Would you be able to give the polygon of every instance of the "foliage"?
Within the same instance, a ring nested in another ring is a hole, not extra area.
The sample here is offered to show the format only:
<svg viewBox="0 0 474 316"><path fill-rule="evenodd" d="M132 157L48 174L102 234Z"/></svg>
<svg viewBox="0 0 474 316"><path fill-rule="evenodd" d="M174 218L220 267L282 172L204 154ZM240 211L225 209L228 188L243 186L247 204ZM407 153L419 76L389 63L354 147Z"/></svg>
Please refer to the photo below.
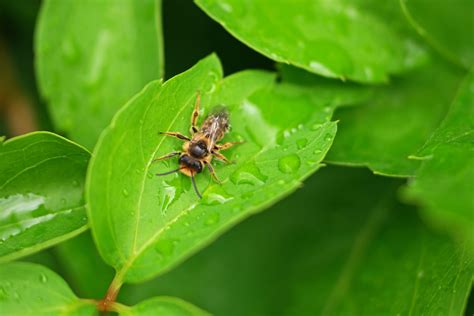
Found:
<svg viewBox="0 0 474 316"><path fill-rule="evenodd" d="M50 132L35 132L0 142L0 311L15 315L96 315L100 312L114 312L124 316L156 315L185 316L210 315L384 315L463 315L473 278L474 174L474 85L472 67L474 44L466 30L472 27L472 5L464 0L428 6L419 0L379 1L282 0L271 4L262 0L195 0L197 6L244 44L278 64L267 69L252 70L242 61L242 70L223 76L227 61L208 51L204 58L196 39L196 51L185 52L197 62L187 70L164 81L162 26L171 39L176 30L166 30L166 11L159 0L86 1L76 2L49 0L43 2L35 35L37 83L53 117L54 130L79 143ZM177 173L161 177L154 176L178 168L177 160L154 161L158 157L182 148L182 141L158 133L172 131L190 135L191 113L200 98L200 123L219 106L228 111L232 127L222 142L241 142L223 153L231 160L227 165L214 159L212 165L222 183L213 182L208 168L195 177L202 199L195 195L190 178ZM36 252L35 258L24 259L45 264L7 262ZM190 32L198 25L182 20ZM449 28L439 27L438 21L449 21ZM52 252L38 252L58 243ZM91 232L69 239L89 228Z"/></svg>

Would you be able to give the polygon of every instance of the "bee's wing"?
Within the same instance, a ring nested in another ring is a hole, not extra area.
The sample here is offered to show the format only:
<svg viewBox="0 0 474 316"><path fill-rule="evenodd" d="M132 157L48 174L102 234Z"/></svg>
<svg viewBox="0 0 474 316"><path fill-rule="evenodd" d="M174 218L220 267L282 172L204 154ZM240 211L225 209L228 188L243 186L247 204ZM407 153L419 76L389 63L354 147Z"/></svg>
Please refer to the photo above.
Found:
<svg viewBox="0 0 474 316"><path fill-rule="evenodd" d="M228 120L228 116L227 112L223 111L209 116L203 124L203 128L202 129L205 135L209 139L208 146L209 152L219 140L223 138L224 134L227 132L229 124Z"/></svg>

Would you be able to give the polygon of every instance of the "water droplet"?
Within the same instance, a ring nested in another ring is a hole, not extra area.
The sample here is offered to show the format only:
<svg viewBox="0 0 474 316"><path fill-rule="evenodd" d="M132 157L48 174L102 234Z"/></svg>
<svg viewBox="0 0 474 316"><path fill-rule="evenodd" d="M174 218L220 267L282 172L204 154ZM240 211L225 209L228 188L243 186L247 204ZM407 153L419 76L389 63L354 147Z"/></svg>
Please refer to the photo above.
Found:
<svg viewBox="0 0 474 316"><path fill-rule="evenodd" d="M189 227L190 225L191 224L187 221L185 221L184 224L184 226Z"/></svg>
<svg viewBox="0 0 474 316"><path fill-rule="evenodd" d="M225 12L229 13L233 11L233 7L228 3L224 2L218 2L221 7Z"/></svg>
<svg viewBox="0 0 474 316"><path fill-rule="evenodd" d="M330 133L326 133L325 137L324 138L325 141L328 142L332 140L332 135Z"/></svg>
<svg viewBox="0 0 474 316"><path fill-rule="evenodd" d="M237 170L232 174L231 173L230 179L234 184L238 184L263 185L266 181L268 177L262 174L260 170L256 165L254 161L253 163L248 163Z"/></svg>
<svg viewBox="0 0 474 316"><path fill-rule="evenodd" d="M318 148L319 149L316 149L312 152L317 155L323 152L322 151L322 150Z"/></svg>
<svg viewBox="0 0 474 316"><path fill-rule="evenodd" d="M280 158L278 162L278 166L281 172L286 173L292 173L296 172L299 168L301 164L301 160L296 154L292 154L287 156Z"/></svg>
<svg viewBox="0 0 474 316"><path fill-rule="evenodd" d="M154 248L157 253L164 257L169 256L173 253L174 249L174 243L172 240L164 239L158 241Z"/></svg>
<svg viewBox="0 0 474 316"><path fill-rule="evenodd" d="M302 139L298 139L296 142L297 148L300 150L306 147L306 146L308 142L308 140L303 138Z"/></svg>
<svg viewBox="0 0 474 316"><path fill-rule="evenodd" d="M206 218L205 223L207 226L211 226L219 222L220 218L220 214L217 212L213 212Z"/></svg>
<svg viewBox="0 0 474 316"><path fill-rule="evenodd" d="M79 182L77 180L73 180L75 181L72 181L72 186L74 187L78 187L79 186Z"/></svg>
<svg viewBox="0 0 474 316"><path fill-rule="evenodd" d="M152 179L154 178L154 174L150 171L148 171L147 174L147 178Z"/></svg>
<svg viewBox="0 0 474 316"><path fill-rule="evenodd" d="M336 77L336 74L331 70L322 64L316 61L312 61L309 63L309 67L315 71L315 72L324 76L332 77Z"/></svg>
<svg viewBox="0 0 474 316"><path fill-rule="evenodd" d="M122 193L124 197L128 197L129 195L129 194L128 190L124 188L122 191Z"/></svg>
<svg viewBox="0 0 474 316"><path fill-rule="evenodd" d="M318 130L322 128L322 124L318 123L316 123L311 126L311 130L314 131Z"/></svg>
<svg viewBox="0 0 474 316"><path fill-rule="evenodd" d="M211 205L222 204L227 202L233 199L233 197L226 192L222 187L221 185L212 185L204 192L203 196L202 203L206 205Z"/></svg>
<svg viewBox="0 0 474 316"><path fill-rule="evenodd" d="M424 271L422 270L420 270L417 275L417 276L419 279L423 278L424 274Z"/></svg>
<svg viewBox="0 0 474 316"><path fill-rule="evenodd" d="M45 274L41 274L39 278L41 283L46 283L48 280L46 275Z"/></svg>

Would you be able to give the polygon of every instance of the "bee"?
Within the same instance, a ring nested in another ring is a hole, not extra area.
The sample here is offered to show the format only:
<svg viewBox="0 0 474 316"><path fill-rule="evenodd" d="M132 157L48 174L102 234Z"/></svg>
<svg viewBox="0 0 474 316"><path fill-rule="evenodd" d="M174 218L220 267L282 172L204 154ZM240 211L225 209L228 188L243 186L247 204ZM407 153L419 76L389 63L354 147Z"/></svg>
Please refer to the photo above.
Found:
<svg viewBox="0 0 474 316"><path fill-rule="evenodd" d="M228 149L235 145L243 143L241 142L228 142L221 144L217 144L229 130L229 116L227 111L223 108L221 108L207 117L202 124L200 129L197 127L200 105L200 93L197 92L196 100L193 112L191 118L191 126L190 130L192 137L190 138L178 132L159 132L163 135L177 138L184 141L182 151L174 151L161 157L154 159L154 161L159 161L178 156L179 168L168 172L156 174L158 176L163 176L178 172L190 177L195 191L198 197L203 198L196 185L195 180L195 175L200 173L207 167L212 177L217 183L221 183L217 176L213 166L211 164L213 157L227 164L231 163L220 151Z"/></svg>

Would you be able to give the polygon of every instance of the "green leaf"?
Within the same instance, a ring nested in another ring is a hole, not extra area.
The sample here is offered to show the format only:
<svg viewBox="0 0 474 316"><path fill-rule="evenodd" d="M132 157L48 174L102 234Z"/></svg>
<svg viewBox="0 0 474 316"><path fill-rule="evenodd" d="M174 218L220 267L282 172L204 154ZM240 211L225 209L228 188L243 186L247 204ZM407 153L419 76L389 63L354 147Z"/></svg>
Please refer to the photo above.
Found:
<svg viewBox="0 0 474 316"><path fill-rule="evenodd" d="M46 98L57 129L67 132L71 139L92 148L96 142L100 133L109 123L116 111L148 82L163 76L163 57L162 46L160 0L135 1L131 0L115 1L111 0L101 1L88 0L78 2L74 1L48 0L43 4L36 32L36 61L38 81L42 96Z"/></svg>
<svg viewBox="0 0 474 316"><path fill-rule="evenodd" d="M150 296L164 294L178 296L195 303L216 315L236 316L245 315L422 315L463 315L463 310L472 284L473 266L468 249L425 227L414 208L396 202L397 189L401 181L371 175L367 170L329 167L323 169L308 179L303 188L267 211L245 221L207 248L173 271L150 282L138 286L130 285L121 290L121 300L134 302Z"/></svg>
<svg viewBox="0 0 474 316"><path fill-rule="evenodd" d="M338 133L335 141L325 160L331 163L346 165L367 166L376 173L385 175L405 177L414 175L419 165L419 161L407 158L422 146L439 124L445 114L462 78L462 73L437 60L433 60L425 66L402 77L394 79L393 83L389 86L380 87L374 94L372 99L363 106L343 109L336 113L336 118L340 120Z"/></svg>
<svg viewBox="0 0 474 316"><path fill-rule="evenodd" d="M466 77L451 107L450 111L443 122L416 156L422 160L421 168L416 172L416 177L410 184L407 191L409 197L424 207L424 216L437 225L451 230L453 234L467 240L474 251L474 236L473 232L474 222L474 117L474 73L470 72Z"/></svg>
<svg viewBox="0 0 474 316"><path fill-rule="evenodd" d="M274 75L257 71L242 72L221 80L221 65L215 56L210 56L186 72L171 79L162 85L158 82L151 83L119 112L101 138L90 165L87 189L88 211L96 243L104 260L117 269L119 281L138 282L164 272L210 242L223 232L252 213L262 210L298 188L302 180L317 170L334 137L337 124L329 121L336 104L325 98L321 99L310 89L288 84L273 84ZM224 141L246 141L226 152L228 158L237 163L229 165L216 164L215 169L223 184L219 185L212 181L207 170L197 177L197 186L203 193L203 199L199 200L192 188L190 179L180 174L158 177L153 175L177 168L176 160L152 163L155 158L181 148L182 141L158 135L158 131L178 131L186 134L190 127L190 119L197 91L201 91L203 111L207 114L212 107L220 104L226 106L230 114L232 129Z"/></svg>
<svg viewBox="0 0 474 316"><path fill-rule="evenodd" d="M149 299L131 308L124 309L124 311L119 313L119 315L124 316L152 316L156 315L171 316L211 316L208 313L184 301L177 298L169 297L154 297L156 298Z"/></svg>
<svg viewBox="0 0 474 316"><path fill-rule="evenodd" d="M14 138L0 144L0 261L11 260L32 253L70 238L87 229L87 220L83 195L86 170L90 155L85 149L57 135L46 132L36 132Z"/></svg>
<svg viewBox="0 0 474 316"><path fill-rule="evenodd" d="M429 43L442 54L453 62L469 67L474 65L474 41L472 35L474 28L474 8L471 0L432 1L414 0L399 0L401 6L408 20L419 34Z"/></svg>
<svg viewBox="0 0 474 316"><path fill-rule="evenodd" d="M11 263L0 266L0 309L3 315L40 316L82 316L97 315L94 301L78 299L63 280L57 274L46 268L37 264L25 263Z"/></svg>
<svg viewBox="0 0 474 316"><path fill-rule="evenodd" d="M218 22L233 35L244 43L273 60L294 65L323 76L334 78L349 79L362 82L387 82L389 74L402 72L416 64L424 57L421 47L404 34L385 22L388 15L389 21L403 19L397 6L383 6L388 8L383 16L378 11L380 4L367 0L349 3L345 1L301 0L288 0L272 2L270 6L266 0L194 0L207 14Z"/></svg>

